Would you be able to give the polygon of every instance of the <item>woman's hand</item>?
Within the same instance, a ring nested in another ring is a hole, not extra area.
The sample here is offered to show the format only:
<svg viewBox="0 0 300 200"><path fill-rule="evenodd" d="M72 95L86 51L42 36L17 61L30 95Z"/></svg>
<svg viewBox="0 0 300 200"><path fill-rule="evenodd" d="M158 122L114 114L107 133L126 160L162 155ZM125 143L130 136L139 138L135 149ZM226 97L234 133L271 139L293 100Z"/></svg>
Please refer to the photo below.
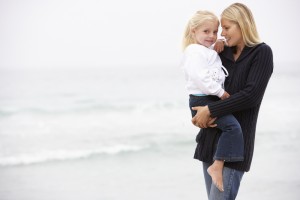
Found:
<svg viewBox="0 0 300 200"><path fill-rule="evenodd" d="M197 107L193 107L192 109L197 111L196 115L192 118L192 123L196 126L202 128L213 127L217 126L214 122L216 118L211 118L210 116L210 112L208 106L199 106Z"/></svg>

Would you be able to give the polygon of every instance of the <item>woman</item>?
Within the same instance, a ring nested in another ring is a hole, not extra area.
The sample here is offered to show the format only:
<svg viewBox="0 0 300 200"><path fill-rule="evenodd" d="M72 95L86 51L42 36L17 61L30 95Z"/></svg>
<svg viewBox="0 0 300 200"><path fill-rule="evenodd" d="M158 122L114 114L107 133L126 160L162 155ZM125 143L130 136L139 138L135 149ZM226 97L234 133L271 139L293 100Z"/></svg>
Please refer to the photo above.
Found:
<svg viewBox="0 0 300 200"><path fill-rule="evenodd" d="M273 71L273 57L271 48L264 43L260 42L254 19L250 10L244 4L236 3L231 5L222 12L221 16L222 36L225 37L227 45L224 50L220 55L223 64L228 71L229 75L226 79L225 84L225 88L231 96L229 98L219 101L210 103L206 106L202 107L201 106L192 108L198 113L192 119L193 124L202 128L196 139L197 145L194 158L202 161L207 193L209 200L231 200L236 198L242 177L245 172L249 172L253 154L256 125L258 114L262 99L270 77ZM223 172L223 178L224 192L219 191L212 182L211 178L207 172L208 167L212 164L215 151L220 134L217 128L212 128L214 119L231 113L234 115L240 124L242 129L244 140L244 160L239 162L225 162Z"/></svg>

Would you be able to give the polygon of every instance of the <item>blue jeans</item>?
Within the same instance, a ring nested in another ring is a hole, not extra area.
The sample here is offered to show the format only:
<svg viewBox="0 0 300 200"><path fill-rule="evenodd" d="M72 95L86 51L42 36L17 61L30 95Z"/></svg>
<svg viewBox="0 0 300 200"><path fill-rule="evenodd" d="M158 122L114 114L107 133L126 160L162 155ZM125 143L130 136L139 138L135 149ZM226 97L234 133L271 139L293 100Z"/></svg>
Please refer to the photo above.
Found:
<svg viewBox="0 0 300 200"><path fill-rule="evenodd" d="M222 133L219 139L215 154L213 160L222 160L226 162L230 162L243 161L244 157L244 143L242 130L239 123L233 115L226 115L216 119L215 123L217 124L217 128L221 130ZM218 100L218 98L214 96L198 96L190 95L189 103L192 115L193 117L196 113L196 111L192 110L192 107L199 106L204 106L211 102Z"/></svg>
<svg viewBox="0 0 300 200"><path fill-rule="evenodd" d="M224 192L221 192L212 182L211 176L208 174L207 169L211 164L203 162L203 171L206 185L206 189L208 197L208 200L235 200L236 197L238 193L239 188L244 172L242 171L237 170L225 167L223 169L223 178Z"/></svg>

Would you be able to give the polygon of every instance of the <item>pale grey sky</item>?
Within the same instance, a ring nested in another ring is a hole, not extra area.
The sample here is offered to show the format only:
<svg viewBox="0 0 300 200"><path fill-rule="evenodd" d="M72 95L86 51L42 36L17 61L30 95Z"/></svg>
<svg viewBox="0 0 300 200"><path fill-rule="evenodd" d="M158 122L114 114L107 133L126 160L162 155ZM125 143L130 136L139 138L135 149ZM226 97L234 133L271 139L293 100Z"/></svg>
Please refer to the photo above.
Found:
<svg viewBox="0 0 300 200"><path fill-rule="evenodd" d="M0 0L0 67L107 67L130 66L143 66L156 67L178 65L181 55L181 41L184 28L188 19L196 10L203 9L212 10L218 17L223 9L237 1L227 0L212 0L208 1L200 0L143 0L114 0L108 1L90 0ZM239 2L244 3L252 10L257 24L261 39L271 46L273 50L275 62L281 63L286 62L300 62L300 58L296 54L298 49L300 30L298 26L300 17L298 0L279 0L275 1L245 0Z"/></svg>

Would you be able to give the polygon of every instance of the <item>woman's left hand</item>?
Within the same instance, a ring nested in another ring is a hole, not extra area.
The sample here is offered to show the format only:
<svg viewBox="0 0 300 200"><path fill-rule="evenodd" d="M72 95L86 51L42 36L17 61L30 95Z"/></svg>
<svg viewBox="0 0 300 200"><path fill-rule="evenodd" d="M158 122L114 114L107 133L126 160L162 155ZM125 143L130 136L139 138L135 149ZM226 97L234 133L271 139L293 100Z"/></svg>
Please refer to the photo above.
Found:
<svg viewBox="0 0 300 200"><path fill-rule="evenodd" d="M214 123L214 122L216 118L211 118L210 116L210 112L208 106L196 106L198 107L193 107L192 109L197 111L196 115L192 118L192 123L196 126L201 128L214 127L217 125L215 124Z"/></svg>

